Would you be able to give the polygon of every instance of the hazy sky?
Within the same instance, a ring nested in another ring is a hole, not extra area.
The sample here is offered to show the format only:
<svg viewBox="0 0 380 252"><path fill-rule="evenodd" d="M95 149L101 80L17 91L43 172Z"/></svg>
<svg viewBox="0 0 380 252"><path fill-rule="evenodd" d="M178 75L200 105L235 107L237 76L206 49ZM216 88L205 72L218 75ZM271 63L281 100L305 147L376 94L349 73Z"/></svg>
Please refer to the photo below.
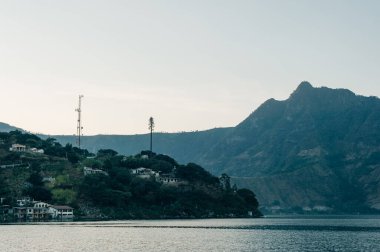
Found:
<svg viewBox="0 0 380 252"><path fill-rule="evenodd" d="M74 134L76 130L76 116L75 111L79 94L83 94L83 114L84 134L127 134L144 133L148 131L148 117L153 116L156 122L156 131L172 132L198 130L224 126L234 126L240 122L264 101L272 97L279 100L286 99L302 80L308 80L315 86L326 86L336 88L348 88L358 94L380 96L380 1L318 0L290 1L197 0L105 1L89 0L24 0L0 0L0 120L31 131L52 134Z"/></svg>

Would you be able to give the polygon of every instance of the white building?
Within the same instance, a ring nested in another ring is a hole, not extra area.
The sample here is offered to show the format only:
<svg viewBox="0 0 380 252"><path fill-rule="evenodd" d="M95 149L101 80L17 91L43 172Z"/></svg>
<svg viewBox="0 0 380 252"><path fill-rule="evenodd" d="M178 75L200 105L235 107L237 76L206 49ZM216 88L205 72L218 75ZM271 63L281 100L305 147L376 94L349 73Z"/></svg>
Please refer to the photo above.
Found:
<svg viewBox="0 0 380 252"><path fill-rule="evenodd" d="M19 152L24 152L26 151L26 147L25 145L17 144L12 144L12 148L11 146L10 151Z"/></svg>
<svg viewBox="0 0 380 252"><path fill-rule="evenodd" d="M17 200L17 207L12 207L12 213L15 218L20 219L40 220L44 219L55 218L73 218L74 216L73 212L73 208L68 206L57 206L51 205L47 203L39 201L35 201L29 198L30 197L27 197Z"/></svg>
<svg viewBox="0 0 380 252"><path fill-rule="evenodd" d="M53 205L48 208L49 209L48 211L52 218L72 218L74 217L73 208L72 208L68 206L53 206Z"/></svg>
<svg viewBox="0 0 380 252"><path fill-rule="evenodd" d="M35 202L34 205L35 208L48 208L49 206L49 204L44 202Z"/></svg>
<svg viewBox="0 0 380 252"><path fill-rule="evenodd" d="M44 154L44 150L42 149L32 148L31 147L30 152L40 154Z"/></svg>
<svg viewBox="0 0 380 252"><path fill-rule="evenodd" d="M42 182L44 182L55 183L56 179L50 176L48 177L44 177L42 178Z"/></svg>
<svg viewBox="0 0 380 252"><path fill-rule="evenodd" d="M104 174L104 175L108 176L108 173L100 169L94 169L90 167L84 167L84 175L87 176L85 175L100 174Z"/></svg>
<svg viewBox="0 0 380 252"><path fill-rule="evenodd" d="M35 219L33 220L40 219L48 219L50 215L47 207L26 207L26 218L29 219ZM42 203L46 205L48 204L44 203Z"/></svg>
<svg viewBox="0 0 380 252"><path fill-rule="evenodd" d="M172 174L165 174L158 176L156 179L156 181L162 183L164 185L172 186L187 185L188 183L188 182L183 180L176 177Z"/></svg>
<svg viewBox="0 0 380 252"><path fill-rule="evenodd" d="M29 197L24 197L20 199L17 199L16 202L17 206L22 207L27 205L33 202L33 200Z"/></svg>
<svg viewBox="0 0 380 252"><path fill-rule="evenodd" d="M152 170L148 168L141 167L136 169L131 169L131 174L136 176L140 178L147 179L148 179L152 177L158 177L159 175L159 173Z"/></svg>

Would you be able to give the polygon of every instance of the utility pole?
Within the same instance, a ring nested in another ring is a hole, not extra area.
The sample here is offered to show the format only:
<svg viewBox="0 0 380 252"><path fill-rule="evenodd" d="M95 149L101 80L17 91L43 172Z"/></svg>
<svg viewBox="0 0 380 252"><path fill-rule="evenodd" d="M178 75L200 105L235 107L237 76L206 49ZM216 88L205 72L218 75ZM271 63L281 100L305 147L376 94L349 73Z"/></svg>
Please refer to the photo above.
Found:
<svg viewBox="0 0 380 252"><path fill-rule="evenodd" d="M77 137L78 137L77 142L79 149L81 146L81 142L82 130L83 128L81 122L81 101L84 96L83 95L79 95L79 105L77 109L74 111L78 112L77 129Z"/></svg>

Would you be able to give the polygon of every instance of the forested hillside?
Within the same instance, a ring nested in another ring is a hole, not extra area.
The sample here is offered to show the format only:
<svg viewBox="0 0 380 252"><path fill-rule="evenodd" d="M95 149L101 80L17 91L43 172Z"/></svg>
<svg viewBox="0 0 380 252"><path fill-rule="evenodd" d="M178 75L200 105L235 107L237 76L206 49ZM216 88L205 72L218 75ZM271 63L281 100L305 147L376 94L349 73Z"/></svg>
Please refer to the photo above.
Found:
<svg viewBox="0 0 380 252"><path fill-rule="evenodd" d="M132 156L119 155L116 151L109 149L99 150L96 154L74 147L69 144L63 146L51 138L43 140L34 135L17 131L12 131L8 133L0 133L0 196L2 204L15 206L17 199L28 197L54 205L68 205L74 208L76 217L87 218L126 218L130 219L145 218L199 218L222 217L257 217L261 215L258 209L258 203L252 191L231 186L228 175L224 174L221 179L212 175L194 162L183 166L169 156L146 151Z"/></svg>

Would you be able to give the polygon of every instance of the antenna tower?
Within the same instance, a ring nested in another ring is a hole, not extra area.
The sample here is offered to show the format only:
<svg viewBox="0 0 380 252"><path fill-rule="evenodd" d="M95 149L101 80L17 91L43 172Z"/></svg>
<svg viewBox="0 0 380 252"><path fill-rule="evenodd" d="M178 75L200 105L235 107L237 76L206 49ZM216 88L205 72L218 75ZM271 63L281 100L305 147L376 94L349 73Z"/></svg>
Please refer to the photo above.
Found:
<svg viewBox="0 0 380 252"><path fill-rule="evenodd" d="M84 96L83 95L79 95L79 105L77 109L74 111L78 112L77 129L77 137L78 137L77 142L79 149L81 146L81 142L82 130L83 128L81 122L81 101Z"/></svg>

